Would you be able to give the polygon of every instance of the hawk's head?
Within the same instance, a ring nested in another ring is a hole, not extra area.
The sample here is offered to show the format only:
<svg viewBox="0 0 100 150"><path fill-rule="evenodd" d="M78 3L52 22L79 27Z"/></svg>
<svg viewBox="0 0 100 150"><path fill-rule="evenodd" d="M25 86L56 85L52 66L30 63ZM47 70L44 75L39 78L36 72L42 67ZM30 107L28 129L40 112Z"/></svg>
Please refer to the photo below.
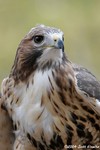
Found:
<svg viewBox="0 0 100 150"><path fill-rule="evenodd" d="M12 70L13 74L14 75L18 74L17 78L22 78L24 73L24 76L25 78L31 74L34 70L39 69L44 70L59 64L60 63L64 60L64 37L63 32L59 29L42 25L39 25L34 28L32 28L19 45L16 56L14 65Z"/></svg>

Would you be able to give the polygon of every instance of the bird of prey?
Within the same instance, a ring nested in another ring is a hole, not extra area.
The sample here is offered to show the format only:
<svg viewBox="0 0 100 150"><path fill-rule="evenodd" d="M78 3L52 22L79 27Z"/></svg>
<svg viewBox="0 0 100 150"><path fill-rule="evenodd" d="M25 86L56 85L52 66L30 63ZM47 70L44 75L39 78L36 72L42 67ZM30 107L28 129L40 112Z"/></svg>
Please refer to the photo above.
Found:
<svg viewBox="0 0 100 150"><path fill-rule="evenodd" d="M100 147L100 98L100 93L96 93L100 91L98 88L97 92L95 87L92 91L90 87L91 81L86 83L86 76L93 78L93 85L95 82L99 88L100 86L100 82L96 81L94 76L92 75L85 69L72 64L69 60L65 54L64 49L64 37L63 32L59 29L42 25L38 25L30 30L28 34L24 37L19 46L17 50L15 60L9 76L2 81L1 91L3 99L3 107L8 111L9 115L13 121L13 125L15 130L16 139L14 149L19 150L25 150L25 147L28 144L30 148L26 148L26 149L31 150L54 150L73 149L73 147L68 147L72 145L76 147L77 150L80 145L80 150L83 147L90 149L94 146ZM88 83L88 90L86 84Z"/></svg>

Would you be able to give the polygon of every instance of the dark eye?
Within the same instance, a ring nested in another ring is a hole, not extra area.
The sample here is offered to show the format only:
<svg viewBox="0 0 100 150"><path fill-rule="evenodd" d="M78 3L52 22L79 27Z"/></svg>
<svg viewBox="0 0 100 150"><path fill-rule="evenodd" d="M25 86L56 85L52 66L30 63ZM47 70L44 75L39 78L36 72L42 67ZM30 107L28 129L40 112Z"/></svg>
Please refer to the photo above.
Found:
<svg viewBox="0 0 100 150"><path fill-rule="evenodd" d="M43 42L44 38L45 37L41 35L37 35L35 36L34 37L34 42L38 44L42 42Z"/></svg>

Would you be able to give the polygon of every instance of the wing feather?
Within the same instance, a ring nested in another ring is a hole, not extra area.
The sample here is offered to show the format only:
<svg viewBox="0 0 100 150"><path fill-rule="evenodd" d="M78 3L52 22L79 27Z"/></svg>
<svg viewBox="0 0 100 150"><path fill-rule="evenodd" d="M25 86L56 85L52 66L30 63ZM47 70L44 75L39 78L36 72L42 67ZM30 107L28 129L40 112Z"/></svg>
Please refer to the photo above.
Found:
<svg viewBox="0 0 100 150"><path fill-rule="evenodd" d="M12 123L11 119L10 119L8 114L6 110L4 110L4 108L2 106L2 98L0 93L0 150L12 150L14 141L14 137Z"/></svg>
<svg viewBox="0 0 100 150"><path fill-rule="evenodd" d="M97 79L90 71L83 67L75 64L72 64L76 78L76 81L77 85L79 88L81 90L88 94L89 96L94 98L98 100L100 103L100 81L98 80Z"/></svg>

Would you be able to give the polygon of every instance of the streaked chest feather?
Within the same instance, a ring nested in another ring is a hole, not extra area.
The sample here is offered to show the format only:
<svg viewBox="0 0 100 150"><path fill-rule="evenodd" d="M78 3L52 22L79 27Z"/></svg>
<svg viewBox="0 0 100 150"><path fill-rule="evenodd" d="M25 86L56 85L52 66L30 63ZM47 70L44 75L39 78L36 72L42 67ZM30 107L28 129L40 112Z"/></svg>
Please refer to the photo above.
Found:
<svg viewBox="0 0 100 150"><path fill-rule="evenodd" d="M99 131L97 123L99 123L99 116L96 115L96 111L93 110L91 106L87 105L89 104L87 99L85 99L78 94L73 83L73 79L71 75L72 74L59 74L59 71L58 73L54 70L48 70L50 71L40 72L35 72L35 74L34 75L30 77L29 82L25 83L21 83L14 87L12 96L11 96L6 100L9 101L10 106L13 110L12 117L14 122L18 125L17 127L26 133L28 133L28 137L30 138L29 134L30 135L37 141L43 142L42 135L46 142L50 144L51 139L53 139L55 143L57 138L60 138L63 143L72 142L75 144L84 144L84 142L86 142L91 139L93 143L97 143L98 141ZM96 133L96 140L93 139L93 134ZM12 103L13 95L17 100L18 98L18 101L14 99ZM54 139L55 135L58 137ZM80 138L85 140L79 140ZM95 128L93 127L95 124Z"/></svg>
<svg viewBox="0 0 100 150"><path fill-rule="evenodd" d="M57 88L57 86L54 81L51 70L50 70L43 73L41 72L36 72L34 75L34 77L30 77L30 79L26 86L24 85L17 88L17 90L15 87L15 91L17 91L17 95L16 95L18 98L21 92L21 97L18 99L21 99L21 103L18 107L17 104L15 108L15 113L14 118L15 122L18 121L20 122L20 126L22 123L22 128L24 124L25 131L26 129L28 133L33 133L34 131L34 135L38 137L36 138L39 138L41 132L45 132L43 133L46 134L46 137L49 133L49 139L53 134L53 123L55 119L55 116L52 115L56 115L56 114L52 107L52 104L48 96L48 93L53 94L49 92L52 90L56 90ZM16 119L17 117L17 121Z"/></svg>

